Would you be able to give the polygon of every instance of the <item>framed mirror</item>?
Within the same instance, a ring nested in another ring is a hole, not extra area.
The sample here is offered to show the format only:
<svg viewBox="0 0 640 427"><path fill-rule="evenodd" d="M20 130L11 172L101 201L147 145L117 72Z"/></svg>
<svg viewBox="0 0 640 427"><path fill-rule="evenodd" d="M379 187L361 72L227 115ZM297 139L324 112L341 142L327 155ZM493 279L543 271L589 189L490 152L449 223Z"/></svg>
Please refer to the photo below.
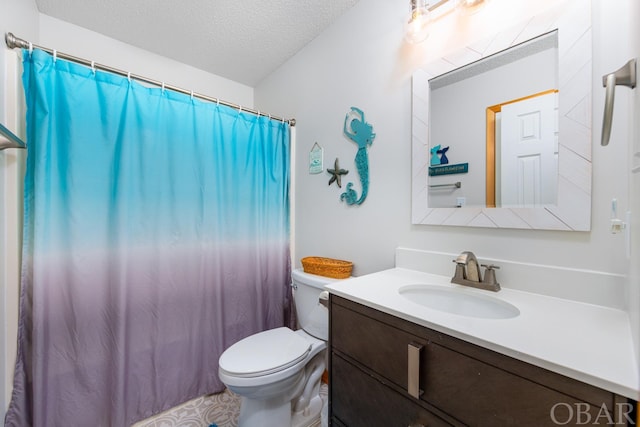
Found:
<svg viewBox="0 0 640 427"><path fill-rule="evenodd" d="M479 42L475 41L460 50L418 69L413 76L412 101L412 224L423 224L480 227L590 231L591 204L591 24L589 5L573 0L564 3L559 7Z"/></svg>

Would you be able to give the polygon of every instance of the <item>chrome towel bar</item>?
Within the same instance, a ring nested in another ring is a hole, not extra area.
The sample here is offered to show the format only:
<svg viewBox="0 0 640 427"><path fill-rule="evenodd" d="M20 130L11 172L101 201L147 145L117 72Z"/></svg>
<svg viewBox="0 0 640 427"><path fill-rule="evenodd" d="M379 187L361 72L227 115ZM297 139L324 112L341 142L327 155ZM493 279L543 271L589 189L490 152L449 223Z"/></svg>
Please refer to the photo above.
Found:
<svg viewBox="0 0 640 427"><path fill-rule="evenodd" d="M437 184L429 185L430 188L435 188L450 187L461 188L461 182L457 181L459 182L444 184Z"/></svg>

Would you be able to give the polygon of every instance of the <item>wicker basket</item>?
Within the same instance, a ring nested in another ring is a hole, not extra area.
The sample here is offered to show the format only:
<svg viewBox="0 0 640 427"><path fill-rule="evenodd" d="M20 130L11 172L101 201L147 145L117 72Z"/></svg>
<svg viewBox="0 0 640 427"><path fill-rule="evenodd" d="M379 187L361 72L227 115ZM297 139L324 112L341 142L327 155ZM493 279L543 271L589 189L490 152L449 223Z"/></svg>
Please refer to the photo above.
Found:
<svg viewBox="0 0 640 427"><path fill-rule="evenodd" d="M353 266L352 262L342 260L319 257L306 257L301 259L304 272L305 272L331 278L342 279L350 277Z"/></svg>

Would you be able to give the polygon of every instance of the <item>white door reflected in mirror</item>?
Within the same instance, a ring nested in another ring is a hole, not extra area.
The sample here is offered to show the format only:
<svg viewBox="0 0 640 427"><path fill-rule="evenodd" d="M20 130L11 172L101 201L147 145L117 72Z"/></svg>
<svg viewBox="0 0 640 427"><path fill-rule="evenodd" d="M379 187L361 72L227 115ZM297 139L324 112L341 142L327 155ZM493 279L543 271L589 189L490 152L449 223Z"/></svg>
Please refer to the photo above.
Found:
<svg viewBox="0 0 640 427"><path fill-rule="evenodd" d="M496 179L496 205L500 207L540 207L547 204L555 204L557 195L558 171L557 92L553 92L529 98L503 106L498 121L501 130L496 132L496 150L499 154L495 161L500 164L495 169L500 179Z"/></svg>

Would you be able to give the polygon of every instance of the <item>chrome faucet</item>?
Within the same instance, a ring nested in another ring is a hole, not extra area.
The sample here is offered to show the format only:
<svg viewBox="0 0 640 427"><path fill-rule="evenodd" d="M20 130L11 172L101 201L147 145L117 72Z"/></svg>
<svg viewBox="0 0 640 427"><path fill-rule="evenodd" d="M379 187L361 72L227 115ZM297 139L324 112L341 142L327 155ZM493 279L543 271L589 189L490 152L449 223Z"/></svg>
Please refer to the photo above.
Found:
<svg viewBox="0 0 640 427"><path fill-rule="evenodd" d="M500 268L492 264L487 265L478 263L476 256L470 251L464 251L452 262L456 262L456 268L454 276L450 281L453 283L496 292L500 290L500 286L495 277L495 270ZM484 281L483 280L480 267L485 267Z"/></svg>

